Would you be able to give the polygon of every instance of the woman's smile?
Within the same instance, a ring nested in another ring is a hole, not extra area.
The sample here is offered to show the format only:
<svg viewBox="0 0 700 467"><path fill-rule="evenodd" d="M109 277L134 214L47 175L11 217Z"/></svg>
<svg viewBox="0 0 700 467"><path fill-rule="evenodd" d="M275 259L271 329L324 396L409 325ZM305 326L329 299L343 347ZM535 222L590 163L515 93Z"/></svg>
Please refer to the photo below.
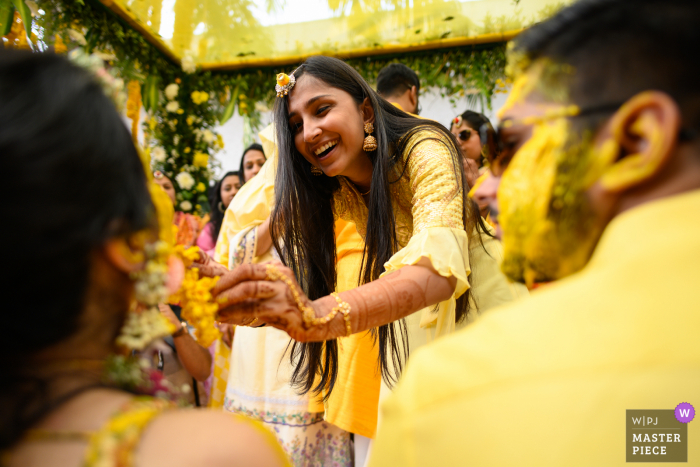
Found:
<svg viewBox="0 0 700 467"><path fill-rule="evenodd" d="M324 162L328 163L332 161L334 156L338 154L339 138L332 141L323 145L318 149L314 153L316 157L318 162L322 165L326 165L328 164L323 164Z"/></svg>
<svg viewBox="0 0 700 467"><path fill-rule="evenodd" d="M336 139L322 145L314 151L314 155L315 154L319 161L325 159L335 148L339 141L340 140Z"/></svg>

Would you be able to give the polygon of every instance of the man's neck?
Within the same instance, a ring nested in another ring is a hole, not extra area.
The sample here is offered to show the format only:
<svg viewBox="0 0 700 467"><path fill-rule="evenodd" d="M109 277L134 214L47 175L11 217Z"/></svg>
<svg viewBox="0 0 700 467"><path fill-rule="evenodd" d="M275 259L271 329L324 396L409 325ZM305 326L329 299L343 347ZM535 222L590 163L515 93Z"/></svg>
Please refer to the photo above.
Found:
<svg viewBox="0 0 700 467"><path fill-rule="evenodd" d="M409 113L415 113L415 108L413 108L412 104L408 96L408 91L400 96L396 96L386 97L386 100L391 103L398 107L402 110Z"/></svg>
<svg viewBox="0 0 700 467"><path fill-rule="evenodd" d="M614 216L649 202L695 190L700 189L700 156L689 148L680 149L675 157L675 161L658 177L648 184L640 185L636 190L631 190L620 197Z"/></svg>

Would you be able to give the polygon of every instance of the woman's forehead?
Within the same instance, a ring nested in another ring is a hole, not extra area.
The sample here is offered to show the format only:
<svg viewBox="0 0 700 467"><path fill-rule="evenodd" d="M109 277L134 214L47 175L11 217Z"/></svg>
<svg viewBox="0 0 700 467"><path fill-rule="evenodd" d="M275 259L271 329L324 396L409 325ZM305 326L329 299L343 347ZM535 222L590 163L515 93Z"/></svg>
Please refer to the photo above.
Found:
<svg viewBox="0 0 700 467"><path fill-rule="evenodd" d="M319 96L329 96L335 98L342 98L344 94L350 99L350 95L341 90L330 85L319 79L309 75L304 74L297 81L294 87L287 97L290 117L294 115L302 113L305 109L315 102Z"/></svg>
<svg viewBox="0 0 700 467"><path fill-rule="evenodd" d="M245 153L244 160L254 160L258 158L264 158L264 155L262 151L255 149L251 149Z"/></svg>

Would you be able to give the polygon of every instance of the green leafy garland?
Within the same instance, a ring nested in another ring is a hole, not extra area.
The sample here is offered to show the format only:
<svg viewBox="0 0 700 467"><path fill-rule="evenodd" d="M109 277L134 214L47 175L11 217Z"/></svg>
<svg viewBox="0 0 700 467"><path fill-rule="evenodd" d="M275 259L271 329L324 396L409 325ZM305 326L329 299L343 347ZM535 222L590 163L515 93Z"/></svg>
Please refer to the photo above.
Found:
<svg viewBox="0 0 700 467"><path fill-rule="evenodd" d="M59 47L63 41L70 46L81 46L89 53L96 52L108 59L111 66L126 81L135 80L141 83L142 101L148 117L142 126L154 169L160 170L173 181L176 188L179 210L201 214L209 210L206 193L216 164L214 155L224 146L214 128L231 118L236 110L244 119L245 130L244 144L250 144L261 125L261 113L272 107L275 98L274 77L279 72L290 73L296 66L272 67L234 71L198 71L174 64L120 18L96 0L37 0L38 7L45 12L33 18L44 34L39 38L40 48ZM492 95L505 87L505 45L501 43L487 46L472 46L347 60L368 82L373 83L380 69L392 62L401 62L415 70L420 77L423 90L435 89L454 103L464 97L471 105L480 104L482 109L490 106Z"/></svg>

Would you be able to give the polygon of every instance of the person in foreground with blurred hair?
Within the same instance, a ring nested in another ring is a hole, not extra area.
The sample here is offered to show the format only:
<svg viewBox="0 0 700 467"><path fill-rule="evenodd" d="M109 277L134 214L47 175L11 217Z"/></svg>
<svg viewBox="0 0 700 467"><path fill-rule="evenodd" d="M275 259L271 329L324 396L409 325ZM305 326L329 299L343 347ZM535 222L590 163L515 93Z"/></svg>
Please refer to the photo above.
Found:
<svg viewBox="0 0 700 467"><path fill-rule="evenodd" d="M3 466L154 466L231 465L282 466L288 464L273 437L253 421L220 413L177 409L171 387L153 372L145 376L139 364L128 366L120 350L137 348L133 339L154 335L156 324L139 328L143 335L125 325L134 316L135 304L145 294L141 287L153 263L153 248L159 247L157 221L141 159L116 110L92 75L54 54L0 51L0 158L10 176L2 185L2 194L14 199L5 208L5 213L25 227L7 232L12 246L5 254L13 269L4 285L24 306L5 315L4 324L8 337L0 342L0 448ZM151 192L160 207L165 194L156 187ZM175 443L185 433L194 433L187 442ZM162 276L158 287L165 288ZM158 398L142 394L164 395Z"/></svg>
<svg viewBox="0 0 700 467"><path fill-rule="evenodd" d="M700 209L700 64L691 58L700 47L700 3L694 0L582 0L520 35L511 58L517 82L501 114L500 138L503 151L515 153L502 177L498 194L504 249L503 271L513 279L530 283L558 280L539 289L529 299L490 312L474 325L414 353L399 387L383 407L383 419L369 463L373 467L389 465L426 466L487 465L589 466L648 461L670 461L675 442L662 443L664 449L646 449L643 435L659 431L624 431L633 424L629 409L665 409L688 448L676 453L692 463L700 461L700 431L686 425L692 411L685 403L697 405L700 385L699 307Z"/></svg>

